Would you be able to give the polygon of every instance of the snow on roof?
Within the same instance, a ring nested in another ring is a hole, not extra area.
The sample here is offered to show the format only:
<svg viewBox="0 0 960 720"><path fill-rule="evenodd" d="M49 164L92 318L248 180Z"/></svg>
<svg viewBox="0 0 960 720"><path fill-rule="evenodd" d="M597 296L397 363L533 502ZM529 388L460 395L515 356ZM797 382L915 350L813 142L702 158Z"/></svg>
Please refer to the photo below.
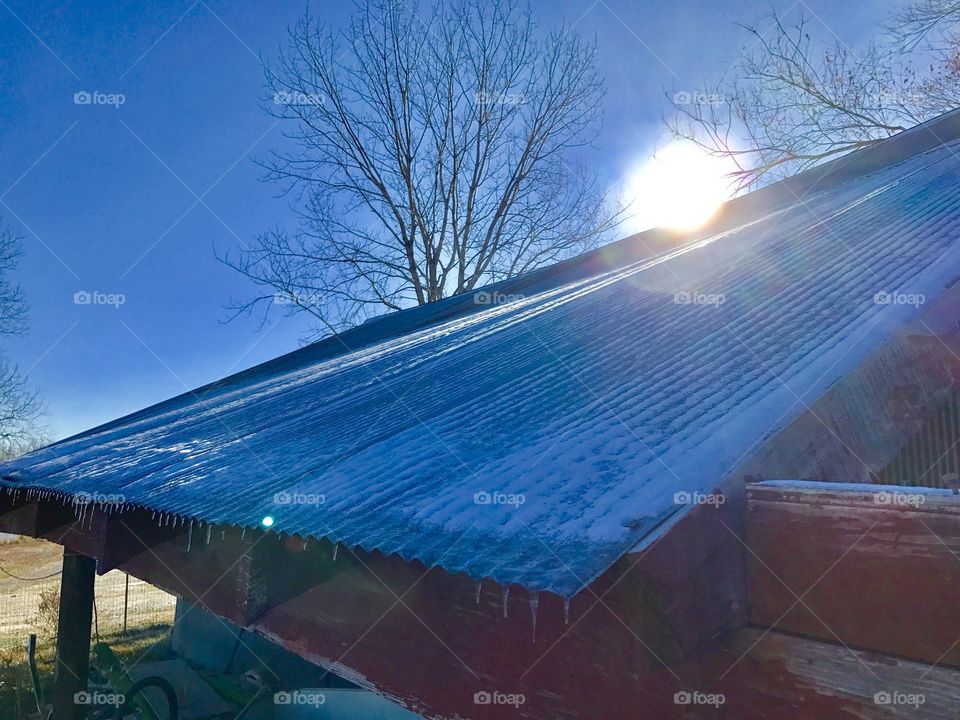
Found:
<svg viewBox="0 0 960 720"><path fill-rule="evenodd" d="M802 190L761 191L732 202L720 230L705 231L672 250L644 258L645 235L486 291L486 298L467 295L381 319L0 466L3 486L93 496L122 495L127 503L217 523L256 527L269 514L273 531L325 538L472 575L570 596L630 549L650 542L690 506L685 500L712 489L762 441L787 424L834 381L850 370L960 275L960 161L953 143L836 182L821 176Z"/></svg>
<svg viewBox="0 0 960 720"><path fill-rule="evenodd" d="M957 494L952 490L947 488L878 484L800 480L789 480L770 480L751 483L750 487L775 488L784 490L817 493L836 493L872 495L887 495L894 494L929 497L954 498Z"/></svg>

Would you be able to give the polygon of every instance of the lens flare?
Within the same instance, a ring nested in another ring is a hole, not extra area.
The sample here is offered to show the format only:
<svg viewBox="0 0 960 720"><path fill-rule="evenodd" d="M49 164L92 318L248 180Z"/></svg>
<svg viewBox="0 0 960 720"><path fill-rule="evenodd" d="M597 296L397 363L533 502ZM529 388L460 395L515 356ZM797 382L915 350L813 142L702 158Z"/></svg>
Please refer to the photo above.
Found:
<svg viewBox="0 0 960 720"><path fill-rule="evenodd" d="M734 168L732 161L711 156L696 145L676 142L663 147L651 158L639 164L631 171L623 184L621 200L627 208L626 228L632 232L658 227L681 231L690 231L706 223L715 213L721 204L733 196L729 175Z"/></svg>

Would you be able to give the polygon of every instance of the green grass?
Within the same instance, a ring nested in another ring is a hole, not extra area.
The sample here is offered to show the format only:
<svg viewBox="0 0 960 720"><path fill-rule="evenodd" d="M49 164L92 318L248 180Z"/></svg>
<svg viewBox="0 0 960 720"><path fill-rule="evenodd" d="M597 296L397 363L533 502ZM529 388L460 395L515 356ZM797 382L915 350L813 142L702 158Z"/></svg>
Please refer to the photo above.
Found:
<svg viewBox="0 0 960 720"><path fill-rule="evenodd" d="M0 648L0 720L39 720L24 649L20 648ZM169 626L158 625L140 628L123 635L102 636L100 640L110 645L114 652L124 665L168 659L173 656L169 641ZM52 688L55 645L49 641L39 645L37 651L38 668L45 697L49 697Z"/></svg>

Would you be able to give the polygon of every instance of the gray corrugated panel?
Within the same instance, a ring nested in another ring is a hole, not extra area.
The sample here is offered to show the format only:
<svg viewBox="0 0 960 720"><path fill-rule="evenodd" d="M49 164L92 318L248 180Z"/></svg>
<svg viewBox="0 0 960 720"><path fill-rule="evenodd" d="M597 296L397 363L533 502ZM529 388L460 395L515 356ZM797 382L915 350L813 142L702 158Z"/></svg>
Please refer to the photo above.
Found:
<svg viewBox="0 0 960 720"><path fill-rule="evenodd" d="M960 393L953 392L934 412L915 435L906 442L889 464L877 473L879 482L895 485L922 486L937 488L960 488L957 459L960 448Z"/></svg>
<svg viewBox="0 0 960 720"><path fill-rule="evenodd" d="M524 296L506 304L476 307L467 296L433 308L400 313L240 375L40 451L2 467L7 486L124 496L129 503L220 523L255 526L268 514L278 530L339 541L470 574L570 595L598 575L628 549L661 533L665 520L690 508L674 498L711 489L755 444L792 420L812 400L918 312L916 304L878 304L875 294L896 291L935 298L960 269L960 165L953 147L942 147L889 167L768 208L748 201L749 212L726 216L727 228L650 259L622 247L506 285Z"/></svg>

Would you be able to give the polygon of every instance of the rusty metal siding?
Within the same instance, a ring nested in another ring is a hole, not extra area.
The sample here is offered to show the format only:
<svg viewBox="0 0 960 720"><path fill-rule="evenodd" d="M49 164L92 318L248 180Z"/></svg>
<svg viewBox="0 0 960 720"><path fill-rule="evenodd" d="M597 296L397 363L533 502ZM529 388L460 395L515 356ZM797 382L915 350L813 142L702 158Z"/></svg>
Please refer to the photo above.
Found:
<svg viewBox="0 0 960 720"><path fill-rule="evenodd" d="M960 393L954 392L933 414L922 427L920 431L904 445L890 463L877 474L878 482L882 484L942 488L960 488L960 417Z"/></svg>

